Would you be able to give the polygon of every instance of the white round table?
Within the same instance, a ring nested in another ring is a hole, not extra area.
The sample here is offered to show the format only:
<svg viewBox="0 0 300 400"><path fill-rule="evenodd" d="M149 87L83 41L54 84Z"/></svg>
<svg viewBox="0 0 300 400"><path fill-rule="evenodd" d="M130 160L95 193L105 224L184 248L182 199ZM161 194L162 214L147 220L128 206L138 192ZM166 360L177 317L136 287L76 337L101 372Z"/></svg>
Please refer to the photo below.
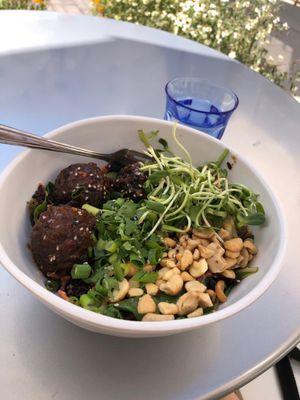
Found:
<svg viewBox="0 0 300 400"><path fill-rule="evenodd" d="M72 325L44 307L1 268L0 275L0 398L8 400L75 400L85 398L91 400L154 400L214 399L245 383L264 371L292 348L299 339L300 325L300 297L299 293L300 271L299 231L300 219L300 106L282 90L240 64L202 45L162 32L134 25L92 17L73 16L44 12L17 12L1 11L0 16L0 122L41 134L68 122L83 118L107 114L134 114L162 117L164 110L164 84L175 76L199 76L231 88L238 94L240 104L225 132L224 141L252 160L268 180L283 205L288 223L288 246L282 271L274 284L257 302L239 314L217 324L191 333L157 339L122 339L94 334ZM20 150L0 145L0 169Z"/></svg>

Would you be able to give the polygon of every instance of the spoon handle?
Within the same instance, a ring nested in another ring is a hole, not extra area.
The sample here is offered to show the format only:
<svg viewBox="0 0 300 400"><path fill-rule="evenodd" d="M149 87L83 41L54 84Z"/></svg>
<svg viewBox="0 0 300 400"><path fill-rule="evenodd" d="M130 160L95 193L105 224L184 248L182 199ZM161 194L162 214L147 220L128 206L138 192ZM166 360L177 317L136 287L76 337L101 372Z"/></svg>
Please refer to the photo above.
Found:
<svg viewBox="0 0 300 400"><path fill-rule="evenodd" d="M100 154L100 153L63 143L58 142L31 134L5 125L0 125L0 143L26 147L32 148L36 148L51 151L74 154L87 157L91 157L101 159L109 162L111 159L111 155L107 154Z"/></svg>

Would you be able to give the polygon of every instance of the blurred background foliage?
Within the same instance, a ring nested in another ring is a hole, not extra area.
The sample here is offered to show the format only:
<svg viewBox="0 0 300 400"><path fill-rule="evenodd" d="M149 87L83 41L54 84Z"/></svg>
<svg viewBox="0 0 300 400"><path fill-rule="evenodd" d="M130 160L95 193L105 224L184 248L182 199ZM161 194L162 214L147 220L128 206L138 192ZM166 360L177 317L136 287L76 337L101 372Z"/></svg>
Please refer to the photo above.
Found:
<svg viewBox="0 0 300 400"><path fill-rule="evenodd" d="M11 9L21 9L38 10L42 10L46 9L46 1L42 0L0 0L0 10Z"/></svg>
<svg viewBox="0 0 300 400"><path fill-rule="evenodd" d="M277 0L141 0L92 0L94 14L106 17L130 22L164 30L199 42L224 53L248 66L255 71L263 75L275 83L286 88L291 91L295 91L295 81L299 72L292 77L285 72L281 72L276 65L268 56L267 46L271 32L287 30L289 25L279 19L279 11L281 2Z"/></svg>

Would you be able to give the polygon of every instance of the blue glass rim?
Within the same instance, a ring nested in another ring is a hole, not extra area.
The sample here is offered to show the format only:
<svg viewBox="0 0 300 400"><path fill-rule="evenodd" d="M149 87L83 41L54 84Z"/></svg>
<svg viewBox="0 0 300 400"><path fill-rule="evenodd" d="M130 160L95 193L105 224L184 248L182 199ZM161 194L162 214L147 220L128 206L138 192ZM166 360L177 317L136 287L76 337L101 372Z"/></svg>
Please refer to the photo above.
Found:
<svg viewBox="0 0 300 400"><path fill-rule="evenodd" d="M166 83L165 88L165 92L168 98L176 104L188 110L213 115L225 115L231 113L238 107L239 103L239 99L238 97L232 90L222 86L218 86L214 84L207 80L195 77L176 77L178 78L174 78ZM205 83L217 88L222 89L230 94L231 94L235 101L234 107L229 110L225 111L215 112L204 111L190 107L173 98L168 91L168 88L170 84L177 80L183 80L185 79L190 80L194 80L196 81Z"/></svg>

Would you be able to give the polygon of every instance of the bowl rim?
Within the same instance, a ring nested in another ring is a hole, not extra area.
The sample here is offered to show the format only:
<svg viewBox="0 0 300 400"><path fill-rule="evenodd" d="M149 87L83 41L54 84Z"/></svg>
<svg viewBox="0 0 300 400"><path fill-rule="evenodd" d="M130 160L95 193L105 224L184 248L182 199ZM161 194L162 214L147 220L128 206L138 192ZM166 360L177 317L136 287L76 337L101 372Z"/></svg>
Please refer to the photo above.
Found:
<svg viewBox="0 0 300 400"><path fill-rule="evenodd" d="M213 313L196 318L178 320L154 322L131 321L113 318L84 309L66 301L49 291L19 269L11 260L7 254L1 242L0 245L0 262L9 273L20 283L44 303L49 305L49 307L72 322L74 320L82 325L96 328L102 328L106 331L114 330L116 332L143 334L151 333L162 334L169 332L174 333L207 325L213 322L217 322L234 315L249 306L263 294L273 282L279 273L285 250L287 241L287 237L286 224L283 211L279 201L262 175L246 158L238 153L228 145L206 134L189 127L181 125L182 128L189 132L205 137L205 140L216 143L223 148L228 148L230 152L238 154L238 159L242 161L258 178L264 187L271 199L273 203L281 229L279 233L279 246L273 262L267 273L255 287L248 293L236 302ZM111 121L120 122L125 121L156 123L172 128L173 122L149 117L130 115L108 115L84 119L69 123L49 132L44 136L51 138L56 136L65 131L81 126L85 126L91 124ZM3 171L0 176L0 193L6 180L15 167L34 150L28 149L15 157Z"/></svg>

